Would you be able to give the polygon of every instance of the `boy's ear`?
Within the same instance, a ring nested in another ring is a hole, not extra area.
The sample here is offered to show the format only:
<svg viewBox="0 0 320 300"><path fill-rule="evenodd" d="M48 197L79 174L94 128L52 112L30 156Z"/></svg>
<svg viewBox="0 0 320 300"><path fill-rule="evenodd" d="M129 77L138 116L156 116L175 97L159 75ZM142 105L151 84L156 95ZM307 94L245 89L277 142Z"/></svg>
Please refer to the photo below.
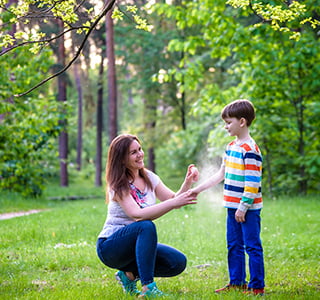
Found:
<svg viewBox="0 0 320 300"><path fill-rule="evenodd" d="M243 116L240 120L240 126L242 127L247 125L247 121Z"/></svg>

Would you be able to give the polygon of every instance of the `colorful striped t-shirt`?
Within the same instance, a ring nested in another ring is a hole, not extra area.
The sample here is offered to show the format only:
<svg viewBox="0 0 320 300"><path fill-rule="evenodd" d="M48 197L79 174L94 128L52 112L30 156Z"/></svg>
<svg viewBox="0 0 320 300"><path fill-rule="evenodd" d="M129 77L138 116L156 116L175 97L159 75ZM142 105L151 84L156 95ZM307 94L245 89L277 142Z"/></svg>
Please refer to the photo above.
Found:
<svg viewBox="0 0 320 300"><path fill-rule="evenodd" d="M262 156L258 146L252 138L247 141L240 143L235 140L228 144L226 150L223 163L225 167L224 196L224 206L228 208L233 208L245 211L248 209L254 210L261 209L263 205L262 199L261 188L262 164Z"/></svg>

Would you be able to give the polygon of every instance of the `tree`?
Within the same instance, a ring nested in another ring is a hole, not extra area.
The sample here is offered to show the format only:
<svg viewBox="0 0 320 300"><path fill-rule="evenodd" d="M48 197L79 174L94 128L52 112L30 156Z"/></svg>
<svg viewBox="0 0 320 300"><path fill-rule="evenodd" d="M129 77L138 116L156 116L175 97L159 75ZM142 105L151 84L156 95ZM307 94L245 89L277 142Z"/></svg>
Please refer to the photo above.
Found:
<svg viewBox="0 0 320 300"><path fill-rule="evenodd" d="M96 168L95 185L97 186L101 186L102 184L101 176L102 170L102 148L103 150L102 143L103 121L103 86L104 64L104 59L105 57L103 51L101 53L101 59L99 71L99 79L98 83L97 100L97 104L96 127L96 136L97 134L96 141Z"/></svg>
<svg viewBox="0 0 320 300"><path fill-rule="evenodd" d="M59 148L60 170L60 185L64 187L68 186L68 141L67 122L65 106L64 104L67 100L67 88L66 86L67 82L65 73L63 73L58 76L58 101L61 102L62 117L59 121L59 124L62 129L59 135ZM63 69L65 65L65 54L64 35L58 40L58 51L57 55L58 59L58 66ZM60 21L58 25L60 29L63 27L63 23Z"/></svg>
<svg viewBox="0 0 320 300"><path fill-rule="evenodd" d="M117 135L118 128L117 125L117 90L115 61L114 46L114 31L113 26L112 11L109 11L106 16L106 47L108 63L108 94L109 94L108 98L109 118L109 139L110 143Z"/></svg>
<svg viewBox="0 0 320 300"><path fill-rule="evenodd" d="M37 196L41 195L46 180L54 168L53 160L55 155L54 146L59 130L58 121L59 112L57 103L54 98L52 93L44 86L35 93L19 98L12 98L12 101L0 101L0 113L3 117L0 123L0 188L12 191L17 191L24 195L30 195ZM0 74L0 99L9 99L13 93L23 91L25 85L35 83L48 72L52 61L52 51L43 50L39 56L34 57L28 49L25 50L15 51L15 59L10 61L0 56L1 71Z"/></svg>
<svg viewBox="0 0 320 300"><path fill-rule="evenodd" d="M91 33L96 27L107 12L111 10L115 2L115 0L108 1L101 10L100 14L96 15L93 13L91 8L87 9L83 3L74 7L73 2L38 1L35 5L33 1L25 0L23 5L15 7L13 6L8 9L0 2L0 9L9 13L11 18L8 20L8 24L16 24L23 28L20 24L28 23L31 20L38 20L39 23L46 23L48 19L63 21L67 28L54 35L50 33L48 37L43 31L32 32L32 29L27 35L23 30L17 31L14 37L13 37L6 33L0 32L0 47L7 47L2 51L0 52L0 56L7 54L16 48L31 44L34 46L30 48L33 53L37 53L41 49L60 37L72 31L82 32L85 31L86 33L81 44L71 60L66 65L63 69L50 76L23 93L16 96L25 95L52 79L58 76L67 70L78 57ZM87 14L87 17L81 26L76 25L79 19L79 17L84 10Z"/></svg>
<svg viewBox="0 0 320 300"><path fill-rule="evenodd" d="M55 73L47 78L41 71L37 73L43 77L34 76L34 80L22 81L18 82L22 88L17 88L16 84L12 84L12 88L6 90L5 94L7 99L17 96L23 99L26 95L30 95L35 89L41 89L42 86L53 78L58 77L59 94L58 98L63 103L66 99L66 72L71 65L76 61L83 49L90 35L108 11L112 9L115 1L108 1L100 11L96 15L93 9L94 5L87 5L87 2L74 3L70 2L40 1L36 2L25 0L17 6L15 0L9 3L13 5L7 6L5 1L0 2L0 12L2 16L6 16L1 24L2 29L8 29L10 26L16 30L11 32L4 30L0 30L0 46L1 47L0 57L15 55L19 49L26 48L30 53L37 54L53 44L55 40L61 39L68 33L73 32L84 33L83 38L68 62L65 61L64 55L59 55L59 62L62 68L57 68ZM61 185L68 185L67 164L67 157L68 151L67 146L68 137L66 129L68 121L64 118L54 130L61 129L60 140L61 141L59 149L61 166ZM52 31L47 25L51 20L65 25L58 32ZM1 111L7 111L12 109L7 103L1 102ZM60 111L60 116L66 117L66 106L61 104ZM63 47L61 42L59 54L63 54ZM1 89L6 87L2 84L6 82L6 77L1 83ZM78 166L81 162L80 155L78 155ZM29 66L24 61L24 66ZM18 73L14 73L15 79ZM138 19L137 24L142 21ZM4 137L6 132L2 132Z"/></svg>
<svg viewBox="0 0 320 300"><path fill-rule="evenodd" d="M258 123L263 139L263 146L266 150L267 162L267 175L271 177L268 181L271 190L275 190L275 192L287 190L288 186L304 195L316 185L314 181L318 176L311 172L309 167L312 163L315 168L320 166L314 156L319 147L318 142L310 141L309 136L320 136L320 132L313 123L317 113L318 102L315 96L320 86L319 78L320 70L317 63L320 57L318 50L319 41L312 32L304 32L299 41L288 40L281 35L263 30L260 35L265 37L250 43L250 48L256 55L243 57L239 70L242 74L242 91L247 90L252 98L256 100L257 106L260 111L260 119Z"/></svg>
<svg viewBox="0 0 320 300"><path fill-rule="evenodd" d="M31 84L36 84L43 76L49 72L50 65L52 64L52 52L45 48L38 56L34 56L30 51L30 45L26 45L25 49L14 48L11 53L14 59L10 60L3 56L0 56L1 71L0 76L0 114L2 117L0 121L0 188L13 191L17 191L25 195L30 195L37 196L41 194L46 178L51 171L51 159L54 153L52 144L59 130L58 123L58 110L57 103L53 100L53 96L47 86L40 88L38 93L31 93L27 96L16 98L13 95L24 91L25 86ZM9 36L14 37L17 31L16 25L8 22L12 16L10 12L11 6L10 4L2 14L2 30L7 34L9 31ZM8 47L3 47L2 52L8 51ZM13 5L17 2L13 1L9 3Z"/></svg>
<svg viewBox="0 0 320 300"><path fill-rule="evenodd" d="M77 166L77 170L80 171L82 166L82 147L83 141L82 137L83 125L83 96L81 78L79 70L79 66L80 64L77 60L74 64L74 74L75 80L78 96L78 120L77 125L78 123L77 144L77 156L76 160Z"/></svg>
<svg viewBox="0 0 320 300"><path fill-rule="evenodd" d="M174 22L168 22L163 18L158 18L155 13L151 14L144 15L153 26L151 32L133 30L133 22L129 19L125 19L117 23L115 28L116 32L115 38L116 54L120 57L123 62L123 69L122 73L126 73L125 78L120 78L120 83L125 94L125 98L128 90L131 92L128 100L128 104L130 111L130 122L121 125L127 127L143 137L145 147L148 161L148 167L153 170L156 169L156 150L158 146L167 143L168 135L179 128L186 129L188 122L188 112L190 108L190 98L185 99L185 92L179 89L180 82L174 81L162 86L154 77L159 71L174 65L178 66L179 62L180 54L168 53L166 47L169 40L178 34ZM144 7L144 0L135 3L139 7ZM135 118L131 117L132 113L137 107ZM140 11L150 10L150 6L145 8ZM121 116L123 112L120 110L119 115ZM121 5L117 9L122 10ZM140 104L140 97L143 98Z"/></svg>

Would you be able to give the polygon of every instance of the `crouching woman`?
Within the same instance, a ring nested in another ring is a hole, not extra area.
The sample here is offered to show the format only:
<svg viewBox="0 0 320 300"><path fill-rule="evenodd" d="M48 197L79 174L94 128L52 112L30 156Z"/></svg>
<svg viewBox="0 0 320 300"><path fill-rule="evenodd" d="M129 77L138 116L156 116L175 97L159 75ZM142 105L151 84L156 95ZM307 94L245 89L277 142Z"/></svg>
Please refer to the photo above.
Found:
<svg viewBox="0 0 320 300"><path fill-rule="evenodd" d="M156 174L146 169L144 165L144 153L139 140L135 135L124 134L115 138L109 147L106 171L106 178L108 189L108 214L103 228L99 235L97 243L97 253L101 261L108 267L117 269L116 277L126 293L143 297L161 296L163 293L158 289L153 277L170 277L175 276L183 272L186 266L186 256L176 249L167 245L158 243L156 226L152 221L171 211L186 205L195 204L196 200L194 195L188 191L192 184L198 180L198 171L193 165L189 166L183 183L179 191L175 193L164 184ZM136 281L141 280L142 291L137 290ZM160 202L156 203L157 198Z"/></svg>

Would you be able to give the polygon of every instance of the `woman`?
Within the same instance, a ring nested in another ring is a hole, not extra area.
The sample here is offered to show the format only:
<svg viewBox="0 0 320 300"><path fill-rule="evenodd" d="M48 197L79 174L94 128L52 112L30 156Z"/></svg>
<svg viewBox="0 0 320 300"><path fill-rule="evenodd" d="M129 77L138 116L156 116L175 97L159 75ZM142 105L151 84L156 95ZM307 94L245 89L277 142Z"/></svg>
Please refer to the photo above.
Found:
<svg viewBox="0 0 320 300"><path fill-rule="evenodd" d="M175 193L164 184L158 176L144 167L144 154L139 140L135 135L123 134L114 139L109 148L106 172L106 179L109 191L108 215L102 231L99 235L97 245L97 253L102 262L109 267L117 269L116 278L122 286L125 292L142 297L150 297L164 294L157 287L153 277L168 277L180 274L186 268L186 258L184 254L174 248L157 242L157 233L155 225L152 221L174 209L187 205L196 203L195 198L188 190L194 182L198 180L198 171L193 165L189 166L185 179L179 191ZM142 293L137 289L136 282L139 278L142 286ZM156 204L156 197L162 202Z"/></svg>

